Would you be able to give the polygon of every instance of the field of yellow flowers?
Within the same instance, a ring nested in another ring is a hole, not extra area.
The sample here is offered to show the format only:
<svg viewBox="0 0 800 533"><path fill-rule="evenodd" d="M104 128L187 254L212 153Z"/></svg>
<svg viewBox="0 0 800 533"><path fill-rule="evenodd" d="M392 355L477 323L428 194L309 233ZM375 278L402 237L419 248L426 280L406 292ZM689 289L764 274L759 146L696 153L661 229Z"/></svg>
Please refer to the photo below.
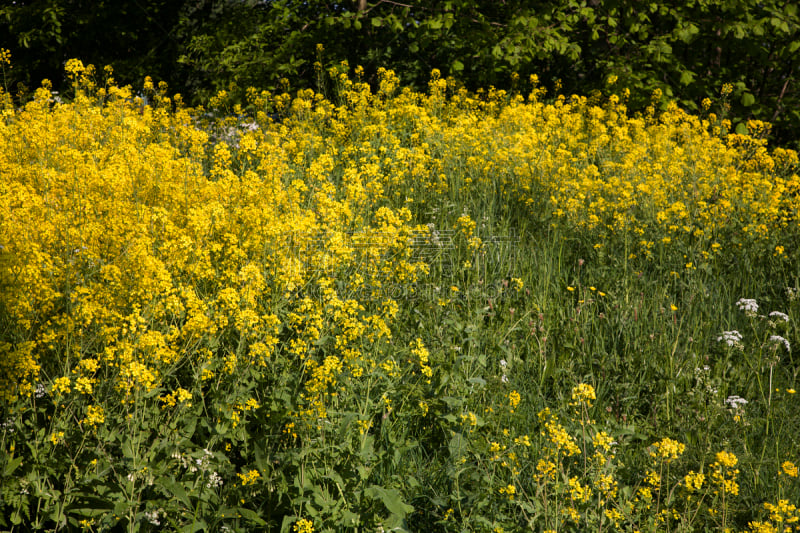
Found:
<svg viewBox="0 0 800 533"><path fill-rule="evenodd" d="M72 95L61 101L45 81L24 106L0 91L0 529L11 531L433 531L800 532L800 404L796 350L800 342L800 182L797 153L765 145L766 123L749 122L750 136L731 133L724 113L730 88L703 102L704 114L691 116L654 94L651 109L635 117L626 111L627 91L609 80L607 95L548 95L533 77L522 94L489 89L472 95L434 71L426 95L404 89L393 71L381 70L374 90L344 63L326 73L337 87L330 98L307 90L274 94L249 89L246 103L220 92L204 109L188 109L165 86L146 79L141 90L116 86L111 75L71 59Z"/></svg>

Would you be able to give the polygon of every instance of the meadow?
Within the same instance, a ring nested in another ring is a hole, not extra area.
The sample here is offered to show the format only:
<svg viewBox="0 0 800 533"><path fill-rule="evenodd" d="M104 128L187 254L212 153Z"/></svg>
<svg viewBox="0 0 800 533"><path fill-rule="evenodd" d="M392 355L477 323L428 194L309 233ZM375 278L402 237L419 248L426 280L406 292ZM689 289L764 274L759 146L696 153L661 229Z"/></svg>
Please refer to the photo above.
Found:
<svg viewBox="0 0 800 533"><path fill-rule="evenodd" d="M0 91L0 527L3 531L560 532L800 532L800 404L796 350L800 342L800 180L796 152L766 145L767 124L751 120L748 135L732 133L726 114L731 86L703 101L701 115L689 115L655 93L645 114L627 112L628 91L609 78L606 92L587 96L549 94L534 76L511 93L490 88L472 95L434 70L426 94L405 89L391 70L381 70L377 89L362 82L362 70L343 64L319 74L332 82L329 96L308 90L269 93L252 88L240 104L224 91L197 109L149 78L136 90L114 84L113 73L68 61L73 93L57 99L46 81L22 107Z"/></svg>

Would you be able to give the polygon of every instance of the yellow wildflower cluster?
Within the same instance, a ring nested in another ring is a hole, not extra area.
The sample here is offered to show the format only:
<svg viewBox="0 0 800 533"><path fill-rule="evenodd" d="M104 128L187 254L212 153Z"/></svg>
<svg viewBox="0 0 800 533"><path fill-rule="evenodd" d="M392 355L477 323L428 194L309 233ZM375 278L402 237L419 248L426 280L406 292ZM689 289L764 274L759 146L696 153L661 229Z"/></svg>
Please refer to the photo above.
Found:
<svg viewBox="0 0 800 533"><path fill-rule="evenodd" d="M581 454L581 451L574 439L558 421L558 417L551 413L549 409L545 409L539 413L539 420L543 423L544 429L541 434L547 438L556 458L563 456L567 457Z"/></svg>
<svg viewBox="0 0 800 533"><path fill-rule="evenodd" d="M105 422L105 417L104 410L101 406L89 405L86 409L86 415L82 422L82 423L91 427L96 427L96 426Z"/></svg>
<svg viewBox="0 0 800 533"><path fill-rule="evenodd" d="M650 452L650 456L665 463L670 463L678 459L680 455L682 455L685 450L685 444L681 443L669 438L666 438L653 444Z"/></svg>
<svg viewBox="0 0 800 533"><path fill-rule="evenodd" d="M793 462L789 461L785 461L781 466L781 474L794 478L798 478L798 468Z"/></svg>
<svg viewBox="0 0 800 533"><path fill-rule="evenodd" d="M261 476L258 470L252 469L244 473L237 473L237 475L240 479L241 485L245 486L254 484Z"/></svg>
<svg viewBox="0 0 800 533"><path fill-rule="evenodd" d="M313 533L314 529L312 521L303 518L298 520L293 526L293 531L296 533Z"/></svg>
<svg viewBox="0 0 800 533"><path fill-rule="evenodd" d="M715 455L715 460L711 465L712 471L710 475L712 483L716 486L715 493L727 494L738 495L739 491L739 486L736 479L740 471L734 467L738 464L738 458L732 453L725 451L720 451Z"/></svg>

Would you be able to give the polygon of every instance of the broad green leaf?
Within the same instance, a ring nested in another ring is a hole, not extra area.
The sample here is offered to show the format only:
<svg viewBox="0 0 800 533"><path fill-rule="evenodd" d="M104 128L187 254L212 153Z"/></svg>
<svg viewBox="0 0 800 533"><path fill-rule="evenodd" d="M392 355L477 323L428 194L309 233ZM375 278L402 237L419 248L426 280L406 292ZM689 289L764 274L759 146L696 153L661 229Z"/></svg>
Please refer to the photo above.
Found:
<svg viewBox="0 0 800 533"><path fill-rule="evenodd" d="M268 523L262 519L257 513L252 510L240 507L235 509L242 517L250 521L262 526Z"/></svg>
<svg viewBox="0 0 800 533"><path fill-rule="evenodd" d="M23 461L23 457L20 456L11 460L7 462L4 468L3 476L10 476Z"/></svg>
<svg viewBox="0 0 800 533"><path fill-rule="evenodd" d="M376 499L380 499L386 508L394 515L402 517L413 511L414 507L405 503L402 498L402 496L398 489L385 489L384 487L373 485L364 491L365 495Z"/></svg>

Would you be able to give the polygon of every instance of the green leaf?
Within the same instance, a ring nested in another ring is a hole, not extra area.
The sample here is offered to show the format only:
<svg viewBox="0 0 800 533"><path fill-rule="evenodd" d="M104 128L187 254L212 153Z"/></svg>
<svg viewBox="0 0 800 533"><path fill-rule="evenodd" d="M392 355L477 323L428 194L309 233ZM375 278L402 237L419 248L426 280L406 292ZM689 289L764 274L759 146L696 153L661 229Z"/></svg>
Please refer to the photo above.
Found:
<svg viewBox="0 0 800 533"><path fill-rule="evenodd" d="M180 483L169 477L161 477L158 481L158 485L164 488L176 498L180 502L188 508L193 507L189 497L184 488Z"/></svg>
<svg viewBox="0 0 800 533"><path fill-rule="evenodd" d="M7 462L4 468L3 476L10 476L23 461L23 457L20 456Z"/></svg>
<svg viewBox="0 0 800 533"><path fill-rule="evenodd" d="M455 433L451 439L448 446L451 460L457 461L466 454L467 448L466 443L466 439L459 433Z"/></svg>
<svg viewBox="0 0 800 533"><path fill-rule="evenodd" d="M180 531L184 533L193 533L197 531L203 530L207 530L207 524L202 520L197 520L197 521L187 525L183 527Z"/></svg>
<svg viewBox="0 0 800 533"><path fill-rule="evenodd" d="M371 19L371 23L373 27L381 27L383 23L383 20L379 17L375 17Z"/></svg>
<svg viewBox="0 0 800 533"><path fill-rule="evenodd" d="M403 517L414 510L414 507L405 503L398 489L386 489L380 486L374 485L364 491L366 496L381 500L385 507L394 515Z"/></svg>
<svg viewBox="0 0 800 533"><path fill-rule="evenodd" d="M748 92L745 92L742 96L741 101L742 105L746 107L748 107L754 104L755 103L755 99L754 95Z"/></svg>
<svg viewBox="0 0 800 533"><path fill-rule="evenodd" d="M460 61L459 60L455 60L452 65L452 69L455 71L459 72L463 70L464 68L464 64Z"/></svg>
<svg viewBox="0 0 800 533"><path fill-rule="evenodd" d="M252 510L240 507L235 509L242 517L250 521L262 526L267 524L257 513Z"/></svg>
<svg viewBox="0 0 800 533"><path fill-rule="evenodd" d="M735 132L740 135L747 135L749 132L745 124L741 122L736 125Z"/></svg>

